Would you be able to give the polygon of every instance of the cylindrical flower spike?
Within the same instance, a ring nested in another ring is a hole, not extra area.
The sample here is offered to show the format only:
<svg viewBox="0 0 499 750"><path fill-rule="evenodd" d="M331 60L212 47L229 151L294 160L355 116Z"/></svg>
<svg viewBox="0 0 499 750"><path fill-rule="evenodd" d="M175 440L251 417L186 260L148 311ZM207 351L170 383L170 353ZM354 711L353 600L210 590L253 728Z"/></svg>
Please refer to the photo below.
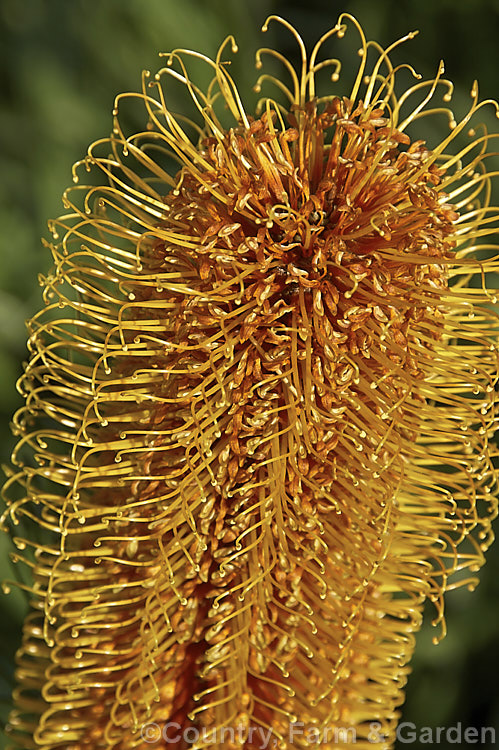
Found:
<svg viewBox="0 0 499 750"><path fill-rule="evenodd" d="M303 60L298 71L277 51L260 50L257 65L270 53L284 66L285 80L263 75L256 86L274 82L279 101L266 97L250 115L223 61L229 38L214 61L192 51L174 50L154 79L144 73L142 92L118 97L112 136L91 146L63 200L68 213L52 223L54 269L43 281L45 307L29 324L30 359L20 385L27 402L13 420L19 439L5 493L19 555L33 568L32 611L25 624L10 728L14 748L64 750L186 747L257 748L266 736L283 748L311 747L311 736L324 748L372 748L373 726L379 750L392 747L409 663L425 599L434 600L443 635L443 593L454 586L474 586L496 513L494 453L499 321L488 280L498 269L498 209L490 207L490 134L472 123L482 106L474 85L470 109L459 123L446 108L453 89L440 68L434 80L424 81L408 66L391 64L391 52L366 39L356 19L344 14L307 57L302 40L288 23L272 16L295 35ZM361 36L359 68L346 88L339 60L322 57L324 45L348 28ZM443 113L451 126L440 145L428 145L417 135L423 119ZM126 135L118 112L126 101L144 106L143 131ZM181 84L198 117L169 111L169 87ZM188 73L193 57L212 67L213 81L204 93ZM18 521L43 529L43 544L35 534L15 537ZM409 87L398 92L399 77L414 77ZM81 183L86 170L94 175L89 186Z"/></svg>

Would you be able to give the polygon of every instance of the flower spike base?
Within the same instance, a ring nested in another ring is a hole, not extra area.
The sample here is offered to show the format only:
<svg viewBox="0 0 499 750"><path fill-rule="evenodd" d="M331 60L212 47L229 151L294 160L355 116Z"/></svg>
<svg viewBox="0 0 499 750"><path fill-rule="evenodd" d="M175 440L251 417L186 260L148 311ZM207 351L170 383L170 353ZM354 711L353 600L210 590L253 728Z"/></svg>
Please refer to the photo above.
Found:
<svg viewBox="0 0 499 750"><path fill-rule="evenodd" d="M474 121L483 106L474 85L469 110L459 123L447 108L453 90L440 67L434 80L424 81L408 66L390 62L399 42L386 50L367 40L355 19L345 14L307 56L301 37L286 21L271 16L294 35L303 60L298 71L279 53L262 48L256 60L282 64L284 77L262 74L256 87L270 91L250 115L223 60L230 37L214 61L184 49L172 52L155 78L144 73L142 92L117 98L112 137L93 144L64 197L66 214L51 224L53 270L43 281L45 307L29 324L29 362L20 384L27 401L13 421L19 440L5 492L17 556L32 568L31 607L17 659L17 684L9 728L14 748L56 750L159 748L257 748L267 736L272 748L343 747L392 748L409 663L426 598L435 603L440 635L444 635L443 595L450 587L475 585L496 513L493 435L496 422L495 387L499 372L497 300L487 285L499 268L497 244L498 210L489 206L492 173L487 174L492 136ZM360 48L358 69L349 83L326 49L347 33ZM129 104L143 107L143 131L126 135L119 112ZM183 116L169 111L169 90L183 85L190 108ZM202 92L188 71L202 60L214 73L210 87ZM444 137L439 145L425 143L426 118L440 118Z"/></svg>

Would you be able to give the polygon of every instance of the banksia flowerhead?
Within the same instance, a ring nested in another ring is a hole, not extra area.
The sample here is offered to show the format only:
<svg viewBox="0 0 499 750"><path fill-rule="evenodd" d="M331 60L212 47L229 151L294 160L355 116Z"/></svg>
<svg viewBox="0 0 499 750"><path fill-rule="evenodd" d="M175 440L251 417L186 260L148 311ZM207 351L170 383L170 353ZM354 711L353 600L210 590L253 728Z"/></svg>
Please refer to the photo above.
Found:
<svg viewBox="0 0 499 750"><path fill-rule="evenodd" d="M390 63L392 50L367 41L356 20L344 14L307 57L301 38L286 22L273 16L295 36L303 60L297 72L280 53L262 48L256 65L268 54L284 65L284 81L264 74L256 86L273 84L279 101L264 97L256 113L248 113L223 60L226 42L213 62L197 53L176 49L154 79L144 73L142 92L117 98L113 134L90 148L63 200L68 213L52 223L54 270L43 280L45 307L30 323L30 359L20 384L27 401L13 421L20 438L6 488L8 520L44 530L13 539L32 571L32 610L25 623L10 730L14 747L62 750L188 747L326 747L391 748L423 602L432 599L443 634L443 593L453 587L474 584L496 513L493 435L499 358L495 342L499 325L487 279L496 271L498 209L490 207L489 134L471 120L481 108L475 84L469 111L458 124L446 106L453 90L440 68L434 80L424 81L409 66ZM348 29L360 36L359 66L349 85L342 83L340 62L323 54L324 44ZM123 100L144 107L143 131L127 135L120 122ZM169 86L183 84L198 117L169 111ZM425 118L443 116L445 139L433 147L419 137ZM214 79L204 93L188 72L194 57L211 67ZM94 174L90 186L80 183L86 169ZM412 81L397 94L400 76Z"/></svg>

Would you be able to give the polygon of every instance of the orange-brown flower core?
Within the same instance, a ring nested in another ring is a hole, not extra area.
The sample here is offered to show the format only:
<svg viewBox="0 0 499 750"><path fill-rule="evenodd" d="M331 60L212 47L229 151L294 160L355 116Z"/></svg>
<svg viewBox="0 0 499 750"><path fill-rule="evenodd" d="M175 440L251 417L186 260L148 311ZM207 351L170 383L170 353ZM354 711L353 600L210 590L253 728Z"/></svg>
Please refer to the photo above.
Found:
<svg viewBox="0 0 499 750"><path fill-rule="evenodd" d="M172 573L180 602L171 621L175 637L160 659L164 672L157 677L164 719L214 727L235 718L246 725L271 726L285 737L287 723L297 717L313 723L331 715L343 725L373 718L368 681L376 678L376 665L383 638L377 631L378 618L395 614L386 582L381 587L375 574L389 550L378 529L397 524L392 502L403 471L403 443L417 436L417 395L412 393L413 382L422 377L420 349L439 334L440 294L447 284L442 259L451 257L453 211L436 191L442 175L437 167L424 168L429 154L423 142L413 142L389 125L382 112L335 99L320 112L314 103L290 116L290 127L278 131L269 115L201 143L202 170L182 170L177 188L165 198L165 229L193 241L155 243L142 259L145 275L179 271L187 287L179 292L136 285L130 316L150 318L151 304L159 306L165 336L154 366L164 371L163 408L155 407L148 426L158 431L147 465L148 479L134 485L137 502L158 496L158 484L181 495L184 521L179 521L179 505L165 503L157 538L163 549L183 548L185 567ZM143 561L159 555L157 541L141 551ZM413 431L401 427L404 408L412 414ZM137 361L122 361L122 376L136 369ZM352 654L347 670L342 672L347 650ZM343 419L347 409L357 416Z"/></svg>

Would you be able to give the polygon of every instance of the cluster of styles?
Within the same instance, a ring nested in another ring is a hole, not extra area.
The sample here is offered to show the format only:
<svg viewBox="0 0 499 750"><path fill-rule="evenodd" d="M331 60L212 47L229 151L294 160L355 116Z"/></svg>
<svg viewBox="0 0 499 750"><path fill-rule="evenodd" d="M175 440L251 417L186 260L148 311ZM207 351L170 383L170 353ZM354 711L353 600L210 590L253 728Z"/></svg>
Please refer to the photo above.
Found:
<svg viewBox="0 0 499 750"><path fill-rule="evenodd" d="M344 14L308 55L298 34L286 21L271 16L294 35L302 56L298 71L278 52L262 48L256 61L283 65L284 78L263 74L256 86L274 84L276 99L266 96L250 116L223 60L230 37L213 60L183 49L172 52L155 78L144 72L142 92L117 98L112 136L91 146L63 200L68 213L51 223L53 270L43 281L45 306L29 323L30 358L20 384L27 401L13 421L19 439L7 485L4 523L12 528L17 558L32 567L31 608L17 660L17 684L9 727L13 748L56 750L145 748L141 727L149 722L176 722L181 729L243 726L243 747L252 750L255 726L270 731L281 748L301 748L305 738L286 739L293 721L318 728L354 727L358 749L370 748L369 726L380 724L380 750L392 748L410 660L426 599L434 601L440 635L444 635L443 594L452 586L474 586L497 510L493 436L497 419L494 389L499 375L498 319L488 281L498 270L498 210L491 207L490 135L472 121L483 106L473 85L470 108L460 123L446 107L453 90L441 67L433 80L423 80L407 65L394 66L389 57L400 42L385 50L365 37L356 19ZM348 84L338 60L325 57L324 46L347 31L360 37L359 64ZM144 107L143 132L125 134L119 111L127 101ZM169 86L183 86L191 109L181 116L168 108ZM436 118L446 135L440 145L425 144L426 118ZM204 59L213 80L203 93L188 71Z"/></svg>

